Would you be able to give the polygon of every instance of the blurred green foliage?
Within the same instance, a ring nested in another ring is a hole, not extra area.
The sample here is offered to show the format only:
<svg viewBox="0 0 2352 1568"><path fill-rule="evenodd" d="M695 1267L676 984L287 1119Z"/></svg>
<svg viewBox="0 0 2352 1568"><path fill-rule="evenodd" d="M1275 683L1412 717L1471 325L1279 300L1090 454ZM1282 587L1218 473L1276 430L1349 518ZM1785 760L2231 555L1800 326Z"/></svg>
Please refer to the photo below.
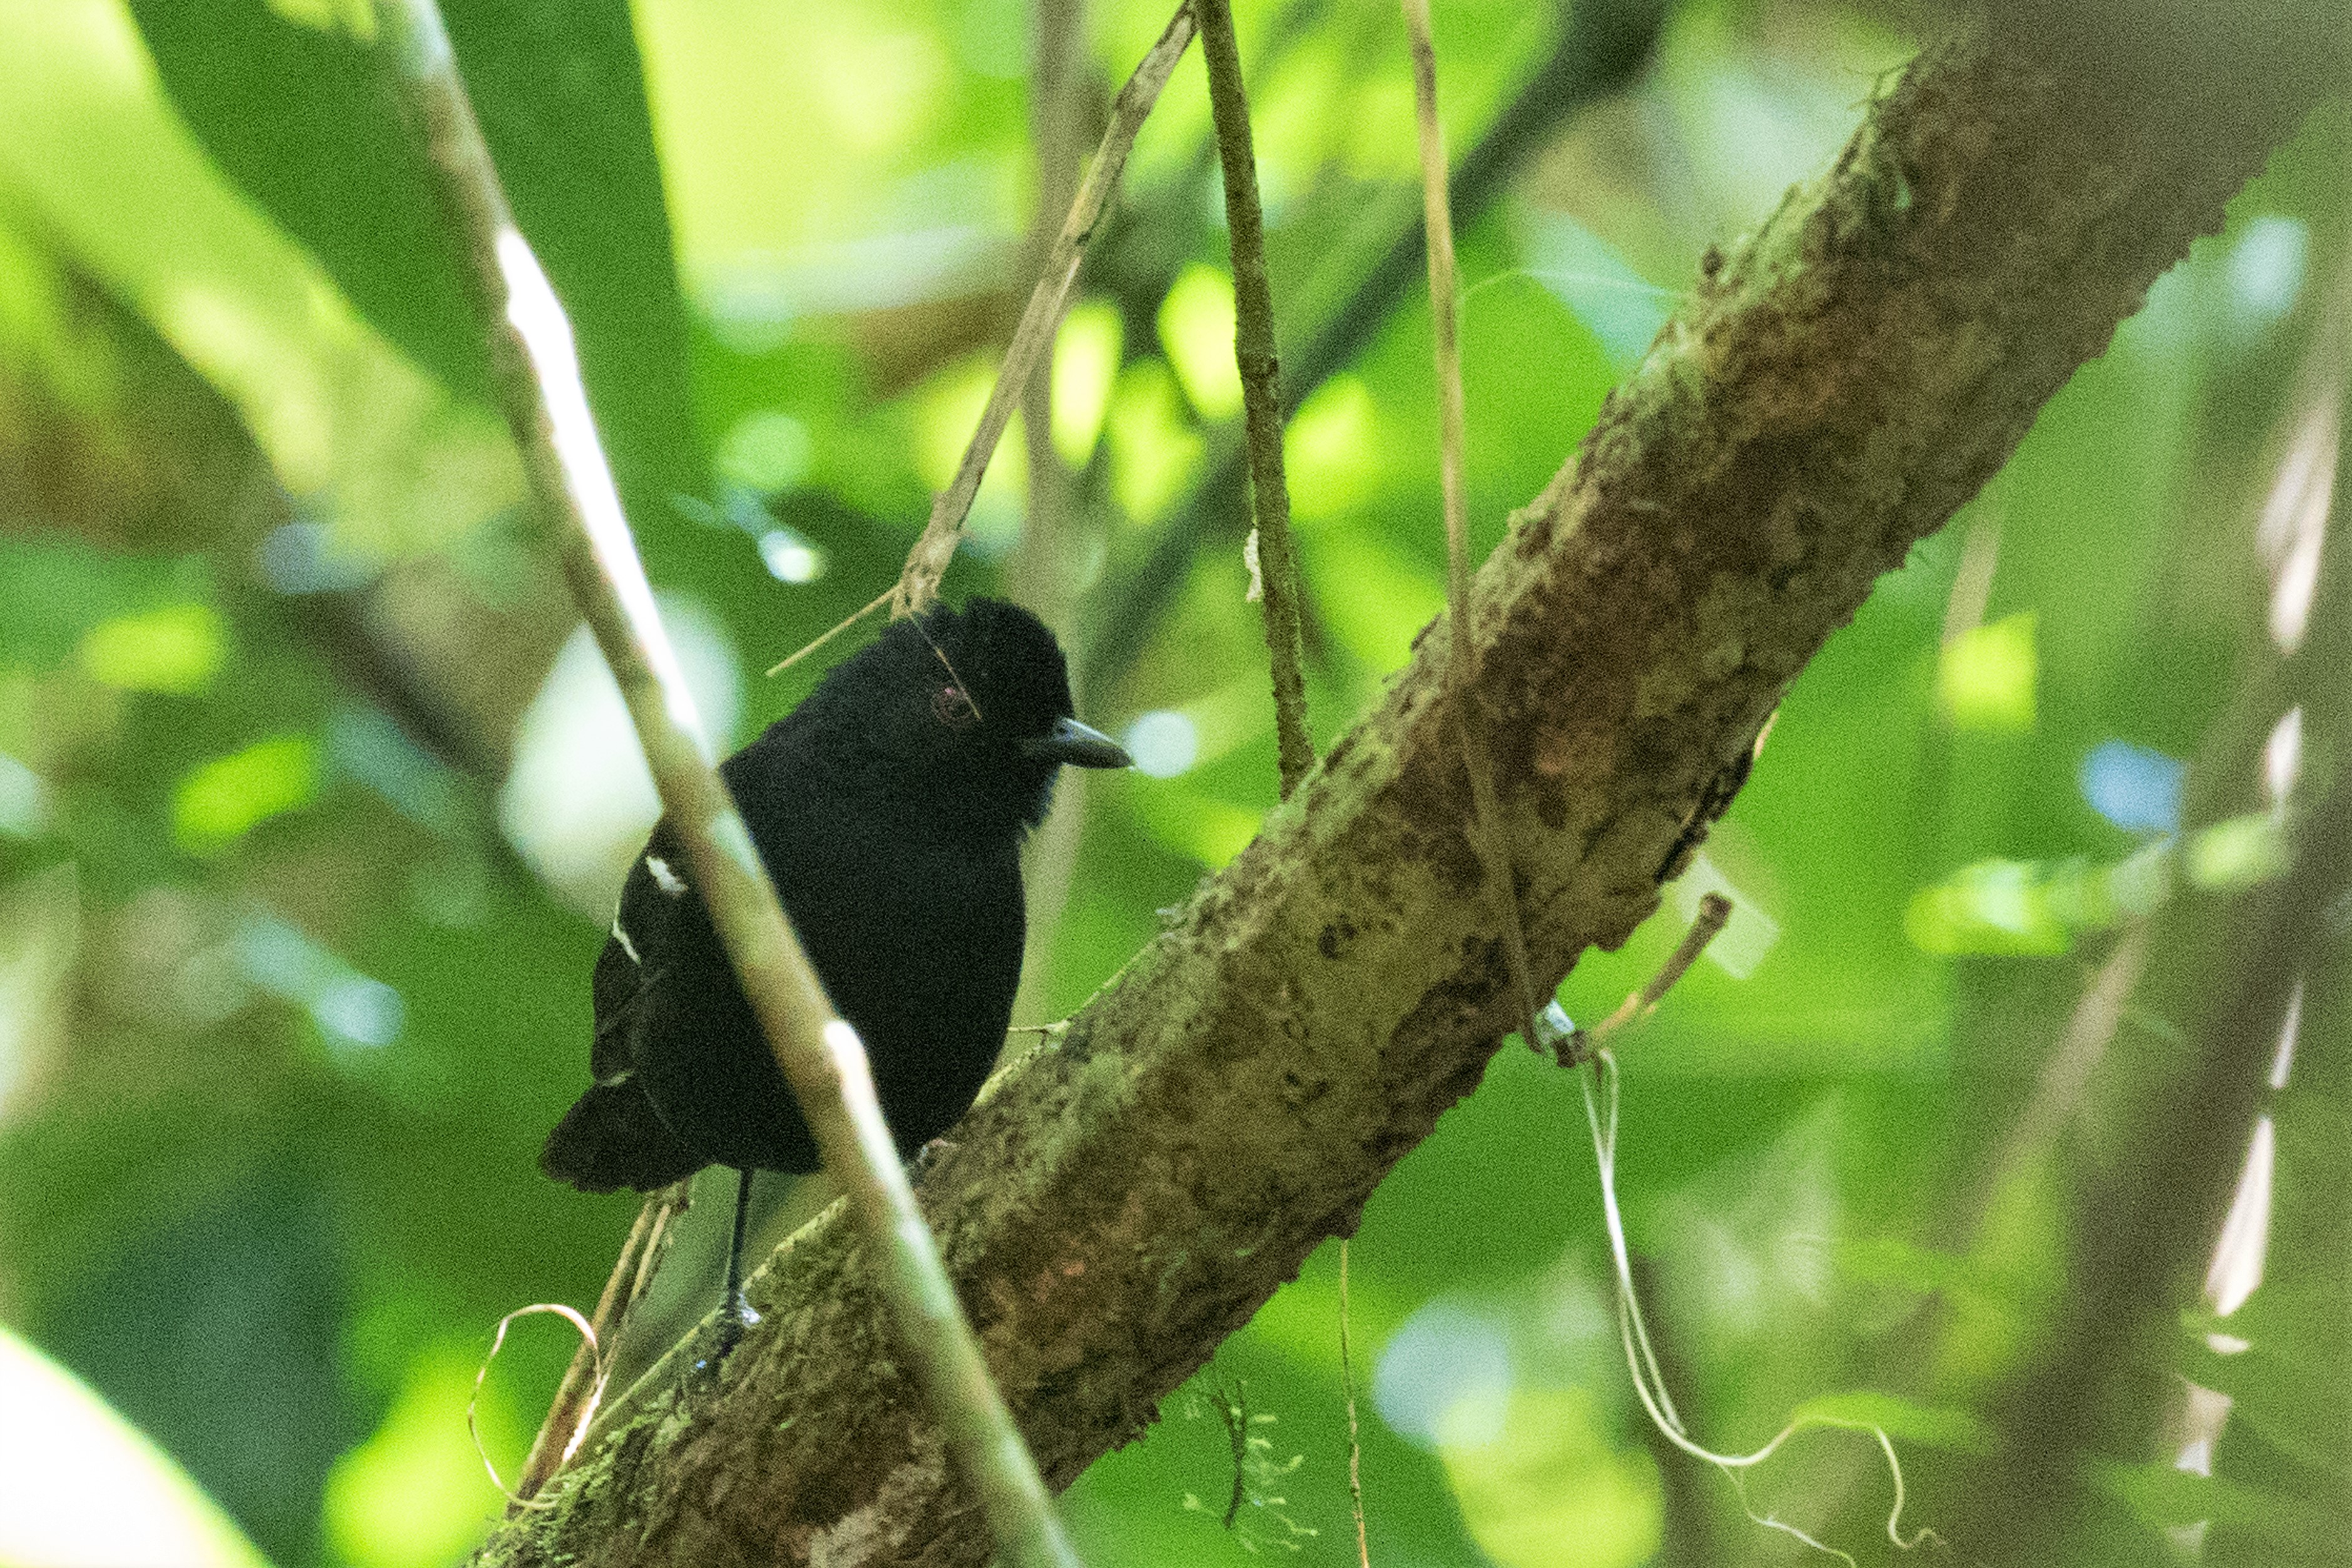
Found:
<svg viewBox="0 0 2352 1568"><path fill-rule="evenodd" d="M11 1372L0 1447L56 1437L73 1462L49 1495L13 1496L0 1463L0 1561L45 1563L8 1517L164 1498L206 1561L244 1561L149 1451L92 1416L96 1397L190 1475L261 1552L289 1567L424 1568L457 1561L499 1504L466 1433L465 1403L492 1323L531 1301L592 1301L633 1211L552 1186L533 1169L538 1141L580 1084L603 907L654 809L593 660L518 516L519 485L414 155L369 80L366 6L348 0L0 0L0 1320L81 1380ZM1639 1033L1627 1036L1619 1186L1665 1372L1705 1442L1751 1448L1800 1412L1884 1427L1903 1453L1911 1523L1937 1524L1969 1485L1986 1403L2063 1299L2070 1241L2061 1218L2111 1124L2109 1090L2179 1056L2198 1022L2130 999L2137 933L2274 872L2284 850L2262 775L2275 695L2272 572L2326 517L2343 363L2326 334L2346 262L2340 114L2320 118L2047 412L2010 467L1947 533L1927 541L1790 692L1748 788L1658 918L1569 977L1564 1004L1607 1012L1717 889L1735 901L1731 926ZM589 380L657 585L734 740L788 710L816 667L756 673L873 597L953 464L1010 329L1037 183L1017 0L451 0L449 24L522 224L572 311ZM1351 1258L1355 1384L1375 1563L1630 1564L1795 1561L1721 1480L1652 1435L1625 1377L1576 1087L1517 1048L1381 1188ZM1474 541L1483 550L1568 455L1710 245L1728 242L1827 164L1874 82L1914 47L1908 11L1832 0L1689 0L1625 91L1518 151L1508 193L1465 224L1465 348ZM2254 1232L2259 1285L2223 1310L2219 1285L2163 1351L2177 1413L2159 1450L2120 1457L2095 1481L2099 1560L2168 1551L2225 1563L2320 1562L2345 1537L2349 1388L2341 948L2310 981ZM1148 127L1055 356L1048 452L1068 467L1060 549L1027 533L1031 446L1005 440L950 590L1012 591L1077 634L1234 435L1228 282L1202 88L1189 62ZM1221 544L1139 630L1143 656L1086 714L1131 737L1139 773L1066 784L1076 873L1042 865L1040 1018L1080 1002L1235 852L1276 798L1264 659L1240 553ZM1335 1262L1328 1247L1221 1353L1199 1396L1097 1466L1067 1502L1091 1562L1352 1561ZM1309 621L1313 724L1328 742L1372 700L1443 601L1426 301L1388 309L1367 349L1312 391L1288 435ZM1241 7L1286 349L1318 329L1415 207L1409 78L1395 17L1278 0ZM1750 1477L1748 1501L1868 1559L1886 1560L1883 1464L1866 1437L1815 1432ZM1495 121L1563 25L1545 7L1440 5L1448 138L1458 150ZM571 1345L535 1319L480 1393L490 1458L510 1473ZM724 1204L705 1204L667 1267L636 1354L709 1303ZM1165 18L1098 6L1087 18L1087 113ZM1234 1456L1217 1402L1245 1390L1255 1527L1223 1524Z"/></svg>

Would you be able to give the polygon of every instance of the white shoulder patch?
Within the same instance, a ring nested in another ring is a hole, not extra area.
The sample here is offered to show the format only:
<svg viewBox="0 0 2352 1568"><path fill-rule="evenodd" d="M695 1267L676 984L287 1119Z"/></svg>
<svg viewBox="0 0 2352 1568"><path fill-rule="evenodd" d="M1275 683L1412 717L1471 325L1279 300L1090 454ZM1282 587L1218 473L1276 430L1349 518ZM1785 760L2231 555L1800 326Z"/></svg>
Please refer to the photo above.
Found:
<svg viewBox="0 0 2352 1568"><path fill-rule="evenodd" d="M622 925L617 912L611 926L611 935L633 963L642 967L643 960L634 943Z"/></svg>
<svg viewBox="0 0 2352 1568"><path fill-rule="evenodd" d="M675 898L688 892L688 883L674 872L666 860L661 857L648 854L646 858L646 863L659 890L667 895Z"/></svg>

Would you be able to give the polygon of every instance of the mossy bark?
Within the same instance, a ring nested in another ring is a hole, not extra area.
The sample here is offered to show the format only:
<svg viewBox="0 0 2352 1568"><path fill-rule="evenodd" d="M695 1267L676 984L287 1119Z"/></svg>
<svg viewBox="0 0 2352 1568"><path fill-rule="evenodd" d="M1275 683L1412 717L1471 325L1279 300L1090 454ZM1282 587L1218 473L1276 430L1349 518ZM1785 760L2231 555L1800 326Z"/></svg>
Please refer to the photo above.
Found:
<svg viewBox="0 0 2352 1568"><path fill-rule="evenodd" d="M1588 946L1615 946L1657 904L1659 880L1723 802L1759 728L1800 670L1885 572L1999 469L2042 407L2201 233L2316 93L2313 73L2193 86L2229 93L2229 112L2187 114L2168 94L2110 77L2045 37L1999 26L1938 47L1876 103L1836 164L1706 274L1578 452L1478 573L1473 628L1518 895L1538 982L1556 981ZM1168 1395L1330 1235L1347 1232L1381 1178L1479 1078L1514 1010L1465 816L1469 798L1444 694L1442 638L1423 638L1412 664L1242 853L1053 1040L1000 1077L920 1185L923 1202L1004 1391L1054 1485L1142 1430ZM500 1528L483 1563L983 1563L992 1548L908 1377L868 1251L834 1213L775 1254L751 1290L764 1318L709 1385L658 1370L534 1512Z"/></svg>

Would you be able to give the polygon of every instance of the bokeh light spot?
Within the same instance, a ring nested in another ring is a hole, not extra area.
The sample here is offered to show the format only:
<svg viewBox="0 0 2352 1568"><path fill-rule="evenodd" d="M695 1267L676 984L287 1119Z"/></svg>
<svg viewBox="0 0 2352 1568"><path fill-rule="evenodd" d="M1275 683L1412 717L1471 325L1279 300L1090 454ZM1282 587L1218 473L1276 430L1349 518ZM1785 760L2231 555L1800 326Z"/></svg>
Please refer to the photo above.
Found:
<svg viewBox="0 0 2352 1568"><path fill-rule="evenodd" d="M0 1508L0 1560L16 1568L263 1568L264 1560L227 1517L156 1445L76 1377L4 1327L0 1329L0 1474L5 1474L6 1508Z"/></svg>
<svg viewBox="0 0 2352 1568"><path fill-rule="evenodd" d="M1192 719L1178 710L1153 710L1138 717L1129 727L1123 741L1139 771L1154 778L1171 778L1181 774L1194 765L1199 750L1199 732Z"/></svg>
<svg viewBox="0 0 2352 1568"><path fill-rule="evenodd" d="M198 855L219 852L265 820L302 808L314 799L320 784L317 745L309 736L284 734L196 767L181 780L175 792L173 812L174 832L183 849Z"/></svg>
<svg viewBox="0 0 2352 1568"><path fill-rule="evenodd" d="M464 1417L476 1371L468 1354L455 1343L435 1346L411 1365L392 1407L373 1435L339 1458L328 1479L324 1501L327 1532L341 1558L355 1568L421 1568L457 1561L479 1541L502 1505L470 1443ZM512 1424L492 1388L485 1389L480 1409L486 1430Z"/></svg>
<svg viewBox="0 0 2352 1568"><path fill-rule="evenodd" d="M1181 272L1163 300L1156 320L1162 345L1189 400L1203 420L1213 423L1231 417L1241 409L1242 390L1234 357L1236 316L1233 283L1225 272L1196 262Z"/></svg>
<svg viewBox="0 0 2352 1568"><path fill-rule="evenodd" d="M1099 301L1082 304L1070 310L1059 330L1054 351L1052 383L1051 434L1055 451L1071 467L1082 467L1089 460L1104 423L1118 366L1123 336L1121 318L1115 305Z"/></svg>
<svg viewBox="0 0 2352 1568"><path fill-rule="evenodd" d="M0 752L0 834L20 839L32 838L45 830L49 817L49 793L42 779L20 760Z"/></svg>
<svg viewBox="0 0 2352 1568"><path fill-rule="evenodd" d="M78 655L84 671L101 684L117 688L187 695L206 689L225 660L226 634L220 617L208 605L190 602L109 619L91 628L81 639Z"/></svg>
<svg viewBox="0 0 2352 1568"><path fill-rule="evenodd" d="M2275 214L2253 218L2228 256L2227 274L2231 299L2242 326L2259 328L2284 315L2299 298L2307 271L2309 232L2305 222Z"/></svg>
<svg viewBox="0 0 2352 1568"><path fill-rule="evenodd" d="M1500 1431L1513 1375L1506 1327L1496 1319L1449 1301L1432 1301L1412 1313L1388 1341L1375 1366L1371 1390L1374 1407L1391 1428L1418 1447L1437 1448L1442 1442L1476 1445L1490 1439Z"/></svg>
<svg viewBox="0 0 2352 1568"><path fill-rule="evenodd" d="M796 531L782 526L761 532L757 544L763 563L773 578L789 584L806 584L822 577L826 561L821 549Z"/></svg>
<svg viewBox="0 0 2352 1568"><path fill-rule="evenodd" d="M754 491L771 494L797 487L806 475L812 453L811 438L802 421L780 410L762 409L743 416L729 430L721 446L718 467L724 477Z"/></svg>
<svg viewBox="0 0 2352 1568"><path fill-rule="evenodd" d="M2027 611L1966 631L1944 644L1938 664L1938 700L1948 721L1958 729L2018 734L2032 729L2036 714L2036 614Z"/></svg>
<svg viewBox="0 0 2352 1568"><path fill-rule="evenodd" d="M2161 753L2114 739L2100 746L2085 758L2079 774L2079 787L2085 800L2114 825L2128 831L2173 831L2179 825L2186 764Z"/></svg>
<svg viewBox="0 0 2352 1568"><path fill-rule="evenodd" d="M1472 1437L1447 1422L1439 1450L1465 1525L1482 1551L1502 1568L1634 1568L1657 1552L1664 1522L1663 1490L1654 1459L1638 1448L1613 1451L1600 1426L1590 1390L1580 1387L1514 1390L1503 1401L1491 1430Z"/></svg>

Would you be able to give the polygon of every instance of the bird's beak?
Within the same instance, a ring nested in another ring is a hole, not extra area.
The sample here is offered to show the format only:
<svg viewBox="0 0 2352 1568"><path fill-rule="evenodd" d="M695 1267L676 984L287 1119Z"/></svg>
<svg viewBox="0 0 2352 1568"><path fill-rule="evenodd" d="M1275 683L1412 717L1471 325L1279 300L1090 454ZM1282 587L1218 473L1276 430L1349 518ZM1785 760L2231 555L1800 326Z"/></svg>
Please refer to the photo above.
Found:
<svg viewBox="0 0 2352 1568"><path fill-rule="evenodd" d="M1050 733L1021 741L1019 749L1029 757L1088 768L1125 768L1133 764L1127 751L1106 735L1071 717L1058 719Z"/></svg>

